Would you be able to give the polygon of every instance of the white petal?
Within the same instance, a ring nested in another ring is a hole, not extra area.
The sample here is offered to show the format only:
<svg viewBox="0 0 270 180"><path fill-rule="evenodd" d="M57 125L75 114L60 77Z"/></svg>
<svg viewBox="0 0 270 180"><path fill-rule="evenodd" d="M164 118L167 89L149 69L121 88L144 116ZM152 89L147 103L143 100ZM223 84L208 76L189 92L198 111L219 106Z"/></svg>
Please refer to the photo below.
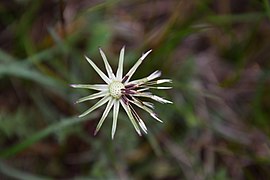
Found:
<svg viewBox="0 0 270 180"><path fill-rule="evenodd" d="M89 63L99 75L108 85L112 80L111 80L97 67L93 61L86 56L85 57L86 59Z"/></svg>
<svg viewBox="0 0 270 180"><path fill-rule="evenodd" d="M119 100L115 100L114 102L113 117L113 122L111 135L113 140L116 131L117 123L118 116L119 110L119 104L120 106Z"/></svg>
<svg viewBox="0 0 270 180"><path fill-rule="evenodd" d="M120 52L119 61L118 67L116 75L117 80L121 81L122 80L123 72L123 67L124 59L125 45L121 50Z"/></svg>
<svg viewBox="0 0 270 180"><path fill-rule="evenodd" d="M126 112L135 129L137 133L141 136L141 133L138 125L133 116L129 107L121 100L120 101L120 102L122 106Z"/></svg>
<svg viewBox="0 0 270 180"><path fill-rule="evenodd" d="M152 109L154 109L154 104L150 102L142 102L145 106L150 107Z"/></svg>
<svg viewBox="0 0 270 180"><path fill-rule="evenodd" d="M100 129L103 123L108 115L108 114L111 109L112 108L114 99L111 98L108 103L99 122L94 133L95 136Z"/></svg>
<svg viewBox="0 0 270 180"><path fill-rule="evenodd" d="M78 117L82 117L88 114L104 104L109 100L112 98L110 96L106 96L104 97L94 105Z"/></svg>
<svg viewBox="0 0 270 180"><path fill-rule="evenodd" d="M104 62L107 73L110 79L115 79L115 76L109 63L107 59L105 54L104 53L100 47L99 49L100 53Z"/></svg>
<svg viewBox="0 0 270 180"><path fill-rule="evenodd" d="M79 88L90 89L97 90L101 91L106 90L108 89L108 85L106 84L95 84L91 85L85 84L71 84L70 86L74 88Z"/></svg>
<svg viewBox="0 0 270 180"><path fill-rule="evenodd" d="M156 113L150 113L151 116L158 121L162 123L164 122L162 120L158 118Z"/></svg>
<svg viewBox="0 0 270 180"><path fill-rule="evenodd" d="M100 91L102 92L95 93L91 95L81 98L80 99L76 101L76 103L80 103L85 101L92 100L98 98L103 97L109 94L108 91Z"/></svg>
<svg viewBox="0 0 270 180"><path fill-rule="evenodd" d="M155 95L154 95L151 97L154 101L155 100L162 103L168 103L170 104L174 103L170 101Z"/></svg>
<svg viewBox="0 0 270 180"><path fill-rule="evenodd" d="M152 50L150 50L148 51L139 58L139 59L129 71L125 76L127 76L127 78L126 82L129 82L130 79L135 72L136 70L143 61L145 58Z"/></svg>
<svg viewBox="0 0 270 180"><path fill-rule="evenodd" d="M134 118L135 118L135 121L136 119L139 124L142 130L147 134L147 129L143 121L139 116L135 110L132 106L133 105L129 105L131 112L132 113Z"/></svg>
<svg viewBox="0 0 270 180"><path fill-rule="evenodd" d="M139 119L139 124L142 129L145 133L146 135L147 133L147 129L143 121L141 120L143 119Z"/></svg>
<svg viewBox="0 0 270 180"><path fill-rule="evenodd" d="M144 78L136 80L134 80L128 83L129 84L136 84L145 83L161 76L161 71L158 71L158 70L154 72L148 76Z"/></svg>
<svg viewBox="0 0 270 180"><path fill-rule="evenodd" d="M141 88L143 89L138 89L137 92L142 92L150 89L148 88Z"/></svg>
<svg viewBox="0 0 270 180"><path fill-rule="evenodd" d="M148 79L149 75L147 78L139 79L140 80L135 80L131 82L127 83L130 84L144 84L142 85L146 87L148 86L160 84L165 83L172 83L172 80L168 79L164 79L153 81L148 81Z"/></svg>
<svg viewBox="0 0 270 180"><path fill-rule="evenodd" d="M134 80L128 83L127 82L127 86L129 84L140 84L144 83L148 81L146 76L145 78Z"/></svg>
<svg viewBox="0 0 270 180"><path fill-rule="evenodd" d="M172 83L172 80L170 79L159 79L161 80L157 80L157 84L168 83Z"/></svg>
<svg viewBox="0 0 270 180"><path fill-rule="evenodd" d="M149 93L145 93L147 92L143 93L140 93L132 95L134 96L141 97L145 97L150 98L158 102L163 103L167 103L171 104L174 103L170 101L155 95L153 95Z"/></svg>
<svg viewBox="0 0 270 180"><path fill-rule="evenodd" d="M157 78L161 76L161 71L158 71L158 70L154 72L147 77L147 80L150 81Z"/></svg>
<svg viewBox="0 0 270 180"><path fill-rule="evenodd" d="M158 87L154 86L147 86L146 84L146 87L152 89L156 89L163 90L172 89L172 87L168 86L156 86Z"/></svg>
<svg viewBox="0 0 270 180"><path fill-rule="evenodd" d="M158 121L160 122L164 122L158 118L155 112L146 106L141 103L139 102L141 101L139 101L134 98L134 101L129 101L134 104L135 104L135 105L149 113L150 115Z"/></svg>

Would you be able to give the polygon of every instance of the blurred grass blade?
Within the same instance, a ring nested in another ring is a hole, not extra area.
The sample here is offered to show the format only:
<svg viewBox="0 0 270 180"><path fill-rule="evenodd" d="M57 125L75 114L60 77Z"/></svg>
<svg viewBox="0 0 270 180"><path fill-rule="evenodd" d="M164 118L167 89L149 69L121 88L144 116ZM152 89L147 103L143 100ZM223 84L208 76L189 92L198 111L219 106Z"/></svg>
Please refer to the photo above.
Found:
<svg viewBox="0 0 270 180"><path fill-rule="evenodd" d="M59 50L60 47L58 46L54 46L50 48L44 50L31 55L31 56L26 57L28 58L23 59L24 64L26 65L37 64L44 61L48 61L48 60L52 59Z"/></svg>
<svg viewBox="0 0 270 180"><path fill-rule="evenodd" d="M162 154L162 150L157 138L156 138L154 134L149 131L148 134L148 136L146 136L147 140L148 141L156 156L161 157L163 153Z"/></svg>
<svg viewBox="0 0 270 180"><path fill-rule="evenodd" d="M37 71L31 69L25 66L23 66L19 63L14 63L12 64L0 66L0 78L1 76L2 75L10 75L34 81L41 84L45 86L53 87L59 90L63 90L63 86L56 81L52 78L43 75Z"/></svg>
<svg viewBox="0 0 270 180"><path fill-rule="evenodd" d="M222 25L230 23L245 22L255 22L262 19L266 15L263 13L258 13L254 12L256 13L249 13L233 15L216 15L212 16L212 15L207 17L207 20L213 23L219 24Z"/></svg>
<svg viewBox="0 0 270 180"><path fill-rule="evenodd" d="M0 62L5 62L5 63L14 61L16 59L2 50L0 48Z"/></svg>
<svg viewBox="0 0 270 180"><path fill-rule="evenodd" d="M269 19L270 17L270 5L269 0L263 0L266 12L266 13L268 17Z"/></svg>
<svg viewBox="0 0 270 180"><path fill-rule="evenodd" d="M9 157L16 154L21 151L30 146L36 142L48 136L53 133L58 131L69 126L71 126L89 119L89 117L87 118L82 118L73 117L69 118L63 119L61 121L55 124L53 124L45 129L40 131L35 134L32 135L28 138L17 144L16 144L13 146L4 150L0 151L0 157Z"/></svg>
<svg viewBox="0 0 270 180"><path fill-rule="evenodd" d="M23 180L50 180L51 178L44 177L40 177L35 175L20 171L11 167L7 165L3 162L0 162L0 172L1 172L7 176L11 178ZM1 179L3 178L1 175Z"/></svg>

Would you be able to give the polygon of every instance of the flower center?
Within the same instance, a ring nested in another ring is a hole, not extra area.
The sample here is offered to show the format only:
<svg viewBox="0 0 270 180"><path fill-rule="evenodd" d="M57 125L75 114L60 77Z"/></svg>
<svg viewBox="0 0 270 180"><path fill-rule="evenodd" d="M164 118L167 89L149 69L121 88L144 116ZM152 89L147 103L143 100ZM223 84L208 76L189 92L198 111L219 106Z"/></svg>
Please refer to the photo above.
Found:
<svg viewBox="0 0 270 180"><path fill-rule="evenodd" d="M120 98L122 94L121 89L124 89L125 87L121 82L117 81L113 81L109 86L109 91L111 96L117 99L118 99Z"/></svg>

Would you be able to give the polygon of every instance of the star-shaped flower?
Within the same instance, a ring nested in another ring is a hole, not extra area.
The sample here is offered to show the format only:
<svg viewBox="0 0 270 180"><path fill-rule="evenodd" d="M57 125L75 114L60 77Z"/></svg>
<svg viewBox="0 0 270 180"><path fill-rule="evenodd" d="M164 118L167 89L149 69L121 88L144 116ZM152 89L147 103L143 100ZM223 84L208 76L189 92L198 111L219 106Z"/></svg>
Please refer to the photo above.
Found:
<svg viewBox="0 0 270 180"><path fill-rule="evenodd" d="M99 75L105 82L107 84L95 84L91 85L87 84L72 84L71 86L75 88L82 88L95 90L100 91L90 95L79 99L77 102L78 103L99 98L101 98L98 102L79 116L80 117L85 116L98 108L106 103L107 105L99 122L97 126L94 134L96 135L100 129L105 119L108 115L109 111L113 108L113 121L111 135L113 140L116 130L117 122L120 103L123 108L127 114L137 133L141 135L140 127L147 134L147 129L143 121L133 107L134 105L144 110L150 114L153 118L160 122L162 122L157 116L157 115L153 110L154 106L151 102L147 102L140 100L141 97L145 98L149 98L153 100L157 101L161 103L172 103L172 102L155 95L148 91L150 89L169 89L172 87L156 86L160 84L173 82L169 79L154 80L162 75L160 71L156 71L144 78L136 80L130 81L132 76L143 61L146 57L152 50L150 50L143 54L130 70L123 77L123 72L124 54L125 48L123 47L120 52L119 62L118 67L116 74L114 74L111 67L108 62L104 52L100 49L100 53L104 62L105 66L108 76L103 73L96 65L92 60L85 56L86 59L89 63Z"/></svg>

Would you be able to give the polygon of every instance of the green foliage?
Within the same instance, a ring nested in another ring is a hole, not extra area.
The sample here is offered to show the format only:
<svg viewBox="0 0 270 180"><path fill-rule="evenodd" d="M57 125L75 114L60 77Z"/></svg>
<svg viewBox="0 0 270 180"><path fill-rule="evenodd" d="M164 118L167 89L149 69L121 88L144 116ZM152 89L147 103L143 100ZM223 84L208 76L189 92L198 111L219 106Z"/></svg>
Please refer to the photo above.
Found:
<svg viewBox="0 0 270 180"><path fill-rule="evenodd" d="M32 122L31 121L34 115L32 111L29 109L18 109L18 111L12 114L5 114L5 112L1 112L0 121L0 131L2 134L2 136L9 138L15 137L26 138L27 136L35 131L33 126L31 127Z"/></svg>
<svg viewBox="0 0 270 180"><path fill-rule="evenodd" d="M13 1L2 0L0 4L0 155L0 179L137 179L256 179L261 178L270 179L269 170L270 102L269 89L270 27L269 29L270 7L268 0L230 1L226 0L214 1L210 0L194 1L163 0L138 1L109 0L105 1L31 1L27 0ZM166 92L153 91L157 94L173 101L173 105L165 106L155 103L155 110L164 122L163 124L157 122L145 112L138 110L139 114L149 129L149 133L141 138L137 135L124 112L120 109L116 135L114 141L110 138L112 114L108 116L100 132L94 138L93 133L104 107L83 118L76 117L96 102L74 103L79 97L93 93L93 91L72 89L68 85L85 82L90 84L102 82L83 56L88 55L104 70L102 61L98 53L99 46L104 49L114 70L117 66L119 51L125 44L126 48L124 71L126 72L143 52L154 49L133 77L141 78L158 69L164 72L162 76L173 80L173 89Z"/></svg>

